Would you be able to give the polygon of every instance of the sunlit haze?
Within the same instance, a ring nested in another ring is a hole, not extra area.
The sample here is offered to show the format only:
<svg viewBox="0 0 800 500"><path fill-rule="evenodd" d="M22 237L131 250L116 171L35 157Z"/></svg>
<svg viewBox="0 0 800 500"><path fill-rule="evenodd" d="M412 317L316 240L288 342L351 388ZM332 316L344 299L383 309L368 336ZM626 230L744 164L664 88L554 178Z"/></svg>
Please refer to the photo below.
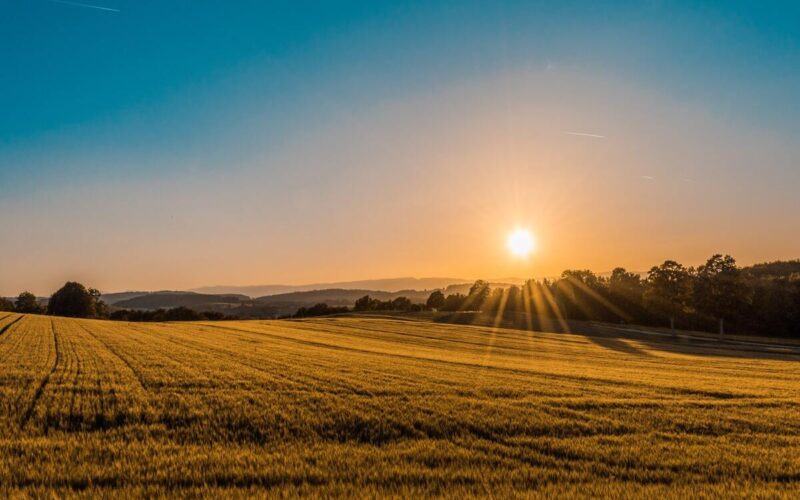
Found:
<svg viewBox="0 0 800 500"><path fill-rule="evenodd" d="M184 3L118 0L101 3L105 10L47 1L5 1L0 25L5 71L0 76L0 295L13 295L24 289L47 295L70 278L104 290L184 289L206 285L324 282L405 276L479 278L555 276L568 267L606 272L619 265L638 272L669 258L695 266L715 252L730 253L742 264L800 256L800 107L800 13L797 6L717 3L667 2L615 3L442 2L282 3L197 1ZM518 221L531 225L529 230L509 236Z"/></svg>
<svg viewBox="0 0 800 500"><path fill-rule="evenodd" d="M517 228L508 235L507 242L508 248L512 255L524 258L528 257L535 248L535 240L533 234L528 230L524 228Z"/></svg>

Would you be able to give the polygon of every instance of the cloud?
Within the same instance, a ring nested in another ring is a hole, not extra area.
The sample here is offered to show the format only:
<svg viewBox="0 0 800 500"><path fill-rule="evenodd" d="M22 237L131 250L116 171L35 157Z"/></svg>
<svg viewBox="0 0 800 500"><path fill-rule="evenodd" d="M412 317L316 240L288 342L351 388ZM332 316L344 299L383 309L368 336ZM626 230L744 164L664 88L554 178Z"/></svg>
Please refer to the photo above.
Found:
<svg viewBox="0 0 800 500"><path fill-rule="evenodd" d="M122 12L118 9L94 5L75 2L64 0L49 0L52 2L58 3L66 5L88 8L105 11L114 12Z"/></svg>
<svg viewBox="0 0 800 500"><path fill-rule="evenodd" d="M655 180L655 177L646 175L642 175L641 178L647 180L651 181Z"/></svg>
<svg viewBox="0 0 800 500"><path fill-rule="evenodd" d="M602 139L606 138L606 136L597 134L581 132L568 131L564 131L563 133L569 135L585 137L600 139Z"/></svg>

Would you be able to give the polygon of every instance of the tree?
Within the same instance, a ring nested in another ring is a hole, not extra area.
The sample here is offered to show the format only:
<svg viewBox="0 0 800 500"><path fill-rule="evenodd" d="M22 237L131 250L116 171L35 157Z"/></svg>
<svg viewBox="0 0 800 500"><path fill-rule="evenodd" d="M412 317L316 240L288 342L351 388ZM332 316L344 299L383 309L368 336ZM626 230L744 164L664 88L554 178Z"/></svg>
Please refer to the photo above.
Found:
<svg viewBox="0 0 800 500"><path fill-rule="evenodd" d="M607 291L605 284L599 277L589 270L567 270L562 273L561 278L553 284L553 295L559 307L568 317L586 320L608 320L615 319L617 315L610 312L609 304L605 298Z"/></svg>
<svg viewBox="0 0 800 500"><path fill-rule="evenodd" d="M644 292L644 285L639 274L626 271L623 267L618 267L613 270L609 279L609 291L613 294L635 303L640 303Z"/></svg>
<svg viewBox="0 0 800 500"><path fill-rule="evenodd" d="M561 279L569 281L573 283L579 283L582 285L595 289L600 288L601 285L600 280L596 274L589 270L566 270L562 272Z"/></svg>
<svg viewBox="0 0 800 500"><path fill-rule="evenodd" d="M466 300L466 296L460 293L456 293L447 296L444 303L439 310L444 311L458 311L463 307Z"/></svg>
<svg viewBox="0 0 800 500"><path fill-rule="evenodd" d="M4 297L0 297L0 311L13 311L14 309L14 305L12 301Z"/></svg>
<svg viewBox="0 0 800 500"><path fill-rule="evenodd" d="M88 290L82 284L75 282L67 282L64 286L53 294L50 299L48 305L48 314L59 316L86 318L97 317L98 302L103 303L99 299L99 292L93 289Z"/></svg>
<svg viewBox="0 0 800 500"><path fill-rule="evenodd" d="M740 312L746 300L747 289L741 275L741 270L737 267L735 259L728 255L715 254L703 265L698 268L694 286L694 298L695 305L698 310L707 314L719 321L719 334L724 336L724 324L725 318L730 318Z"/></svg>
<svg viewBox="0 0 800 500"><path fill-rule="evenodd" d="M105 302L101 300L101 293L98 289L91 288L88 290L93 299L95 308L95 317L100 318L109 318L109 307Z"/></svg>
<svg viewBox="0 0 800 500"><path fill-rule="evenodd" d="M463 304L464 307L473 310L480 311L490 294L490 287L489 283L483 280L477 280L470 288L466 299Z"/></svg>
<svg viewBox="0 0 800 500"><path fill-rule="evenodd" d="M473 309L478 309L484 312L495 314L499 312L501 306L505 306L504 302L506 295L506 289L500 288L491 289L489 294L479 307L469 307Z"/></svg>
<svg viewBox="0 0 800 500"><path fill-rule="evenodd" d="M504 309L506 311L516 312L524 310L522 294L520 287L513 285L507 289L506 294L506 301Z"/></svg>
<svg viewBox="0 0 800 500"><path fill-rule="evenodd" d="M430 309L434 309L439 310L445 303L445 297L441 290L436 290L432 292L426 302L426 307Z"/></svg>
<svg viewBox="0 0 800 500"><path fill-rule="evenodd" d="M609 300L629 316L624 320L636 320L644 322L648 321L651 316L644 306L643 299L646 286L639 273L629 272L620 267L616 267L612 272L608 280L608 296Z"/></svg>
<svg viewBox="0 0 800 500"><path fill-rule="evenodd" d="M42 314L44 311L43 307L39 304L35 295L27 291L20 293L15 302L14 306L14 310L19 313Z"/></svg>
<svg viewBox="0 0 800 500"><path fill-rule="evenodd" d="M375 307L375 302L369 295L365 295L355 301L354 308L355 311L364 311L373 310Z"/></svg>
<svg viewBox="0 0 800 500"><path fill-rule="evenodd" d="M659 266L655 266L650 269L647 280L649 286L644 296L650 306L670 318L670 327L674 330L676 316L684 311L690 297L692 276L689 270L677 262L668 260Z"/></svg>
<svg viewBox="0 0 800 500"><path fill-rule="evenodd" d="M556 305L551 293L551 284L549 280L545 279L541 282L534 279L528 279L525 284L522 290L523 300L523 308L527 302L527 307L531 314L540 317L554 317L561 316L561 312Z"/></svg>
<svg viewBox="0 0 800 500"><path fill-rule="evenodd" d="M335 307L328 306L326 303L319 303L309 307L300 307L297 312L293 316L294 318L298 318L320 316L344 313L348 312L347 306ZM207 316L208 312L203 314Z"/></svg>
<svg viewBox="0 0 800 500"><path fill-rule="evenodd" d="M402 297L398 297L391 301L391 310L402 311L407 311L411 309L412 304L411 300L406 297L400 296Z"/></svg>

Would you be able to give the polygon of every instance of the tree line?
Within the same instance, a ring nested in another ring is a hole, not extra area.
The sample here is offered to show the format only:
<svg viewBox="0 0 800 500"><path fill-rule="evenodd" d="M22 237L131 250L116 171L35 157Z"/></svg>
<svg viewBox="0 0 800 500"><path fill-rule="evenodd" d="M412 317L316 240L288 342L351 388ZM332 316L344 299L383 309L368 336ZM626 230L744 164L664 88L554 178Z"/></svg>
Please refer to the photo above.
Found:
<svg viewBox="0 0 800 500"><path fill-rule="evenodd" d="M45 305L41 304L36 296L28 291L21 292L14 301L4 298L0 298L0 311L11 311L28 314L45 314L57 316L87 318L107 318L109 314L109 309L106 303L100 299L101 293L93 288L87 288L78 282L68 282L52 295Z"/></svg>
<svg viewBox="0 0 800 500"><path fill-rule="evenodd" d="M298 309L295 318L350 312L389 311L467 311L496 314L523 314L550 319L587 320L700 330L791 337L800 337L800 260L767 263L741 268L732 256L716 254L696 268L685 266L670 259L642 274L616 268L607 276L600 276L588 270L566 270L556 279L528 280L522 286L492 287L487 281L477 280L466 294L456 293L447 295L441 290L433 291L425 303L414 303L406 296L384 301L365 296L357 300L352 309L345 307L331 307L323 303ZM199 312L186 308L150 311L115 311L112 315L100 296L100 292L76 282L69 282L52 295L45 307L31 292L23 292L13 301L0 297L0 310L85 318L106 318L128 321L179 321L232 319L219 313Z"/></svg>
<svg viewBox="0 0 800 500"><path fill-rule="evenodd" d="M500 311L524 312L548 318L620 322L698 330L781 336L800 336L800 261L769 263L742 269L731 256L716 254L696 268L687 267L671 259L651 268L644 276L617 267L608 277L601 277L587 270L566 270L555 280L528 280L522 287L492 288L484 281L475 282L467 295L431 296L427 305L442 310L472 310L496 313Z"/></svg>
<svg viewBox="0 0 800 500"><path fill-rule="evenodd" d="M133 310L123 309L112 312L109 316L109 319L118 321L139 322L157 322L180 321L217 321L237 319L235 316L229 316L217 311L196 311L185 306L173 307L175 308L165 309L161 308L154 310Z"/></svg>
<svg viewBox="0 0 800 500"><path fill-rule="evenodd" d="M433 291L424 304L413 304L405 296L384 302L365 296L356 301L352 311L411 311L428 310L448 312L466 311L496 314L521 313L542 318L628 323L686 329L760 335L800 337L800 261L775 262L740 268L732 256L716 254L696 268L685 266L673 260L668 260L642 274L616 268L607 276L600 276L588 270L566 270L556 279L528 280L522 286L492 287L488 281L477 280L466 294L457 293L447 295L441 290ZM294 316L301 317L347 312L347 308L330 308L323 303L309 308L303 308Z"/></svg>
<svg viewBox="0 0 800 500"><path fill-rule="evenodd" d="M93 288L87 288L83 284L75 282L67 282L64 286L54 293L49 299L46 306L41 303L34 294L28 291L20 293L14 301L4 298L0 298L0 311L10 311L28 314L44 314L67 317L107 319L123 321L140 322L188 321L237 319L219 312L207 311L199 312L186 307L180 307L169 309L159 309L150 311L130 310L125 309L111 312L107 304L101 300L101 293Z"/></svg>

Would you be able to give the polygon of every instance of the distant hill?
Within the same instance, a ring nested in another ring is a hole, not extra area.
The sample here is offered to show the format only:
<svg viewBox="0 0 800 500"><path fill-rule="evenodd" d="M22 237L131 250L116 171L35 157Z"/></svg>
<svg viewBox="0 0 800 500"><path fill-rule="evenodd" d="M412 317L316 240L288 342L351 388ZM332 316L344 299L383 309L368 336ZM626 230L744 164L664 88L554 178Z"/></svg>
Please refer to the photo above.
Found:
<svg viewBox="0 0 800 500"><path fill-rule="evenodd" d="M114 308L135 309L152 309L182 307L180 306L203 310L203 307L210 307L216 304L223 304L228 306L237 305L250 300L248 296L231 294L221 294L217 295L188 292L161 291L163 292L153 292L139 295L113 303Z"/></svg>
<svg viewBox="0 0 800 500"><path fill-rule="evenodd" d="M756 278L787 278L795 274L800 274L800 260L792 260L788 261L777 261L757 264L743 268L744 272Z"/></svg>
<svg viewBox="0 0 800 500"><path fill-rule="evenodd" d="M253 300L245 295L231 294L202 294L194 292L184 292L168 291L137 294L130 298L117 301L111 305L115 309L134 309L143 310L168 309L182 306L201 311L216 311L242 318L270 318L293 314L301 307L307 307L323 302L333 306L352 306L358 298L367 295L384 301L404 296L415 302L425 302L431 291L404 290L395 292L361 289L325 289L263 296Z"/></svg>
<svg viewBox="0 0 800 500"><path fill-rule="evenodd" d="M256 303L273 306L289 313L294 313L299 307L310 306L320 303L325 303L331 306L353 306L357 299L366 295L384 301L403 296L414 302L425 302L430 295L430 291L405 290L394 292L387 292L378 290L356 289L326 289L264 296L256 299Z"/></svg>
<svg viewBox="0 0 800 500"><path fill-rule="evenodd" d="M137 291L131 291L129 292L123 292L102 294L100 298L107 304L113 305L119 302L141 296L146 295L153 292Z"/></svg>
<svg viewBox="0 0 800 500"><path fill-rule="evenodd" d="M440 277L422 278L404 277L398 278L367 280L343 282L307 284L303 285L288 285L274 284L250 286L211 286L196 288L190 291L207 294L242 294L251 297L259 297L297 292L313 291L330 289L349 290L366 290L390 292L398 292L404 290L426 290L441 289L453 284L471 283L470 279Z"/></svg>

